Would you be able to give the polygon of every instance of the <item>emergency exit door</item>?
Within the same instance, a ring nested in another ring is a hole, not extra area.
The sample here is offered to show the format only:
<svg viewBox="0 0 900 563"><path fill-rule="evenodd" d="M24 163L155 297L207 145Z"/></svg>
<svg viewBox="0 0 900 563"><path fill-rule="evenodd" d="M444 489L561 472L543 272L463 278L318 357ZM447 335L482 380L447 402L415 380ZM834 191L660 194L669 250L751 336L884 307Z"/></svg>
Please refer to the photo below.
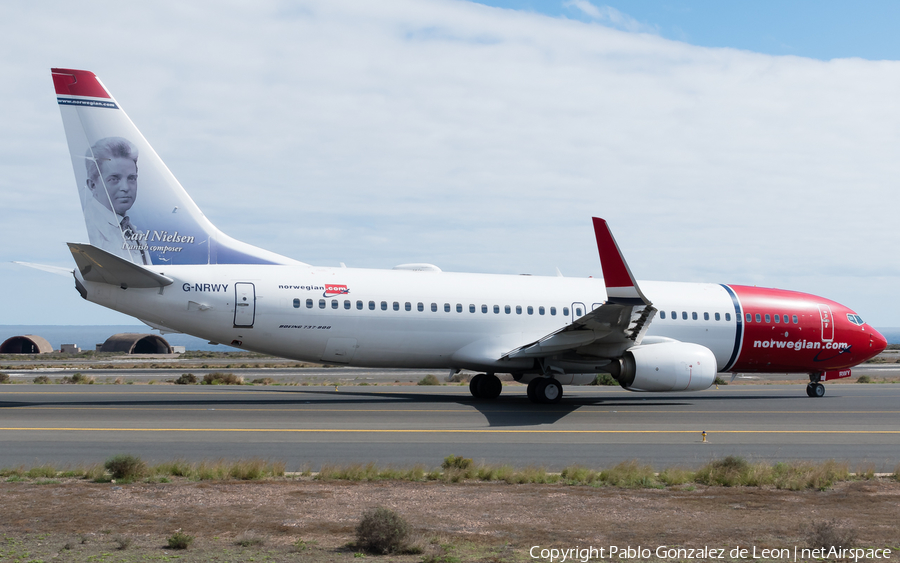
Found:
<svg viewBox="0 0 900 563"><path fill-rule="evenodd" d="M253 283L243 282L239 282L234 285L235 293L234 328L252 328L255 320L255 287Z"/></svg>

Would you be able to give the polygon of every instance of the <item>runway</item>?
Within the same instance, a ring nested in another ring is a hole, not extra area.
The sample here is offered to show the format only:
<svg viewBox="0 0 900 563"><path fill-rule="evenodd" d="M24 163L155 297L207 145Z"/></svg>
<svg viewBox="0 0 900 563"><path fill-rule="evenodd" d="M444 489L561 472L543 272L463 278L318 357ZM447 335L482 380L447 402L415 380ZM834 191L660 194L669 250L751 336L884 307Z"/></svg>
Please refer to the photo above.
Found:
<svg viewBox="0 0 900 563"><path fill-rule="evenodd" d="M572 463L603 468L633 458L659 469L675 466L694 467L731 454L759 461L835 459L850 462L851 468L894 472L900 459L900 384L829 384L825 398L808 399L802 383L793 385L731 385L696 393L642 395L611 387L566 387L565 399L558 405L534 405L525 398L525 385L508 384L499 400L491 402L473 400L466 386L388 386L380 385L324 386L0 385L0 467L49 463L72 466L99 462L116 453L132 453L152 462L182 458L193 461L258 457L286 461L288 470L319 469L322 465L375 462L382 465L436 467L450 453L489 463L540 466L556 471ZM339 371L330 369L327 375L340 381ZM707 442L703 444L700 432L707 431Z"/></svg>

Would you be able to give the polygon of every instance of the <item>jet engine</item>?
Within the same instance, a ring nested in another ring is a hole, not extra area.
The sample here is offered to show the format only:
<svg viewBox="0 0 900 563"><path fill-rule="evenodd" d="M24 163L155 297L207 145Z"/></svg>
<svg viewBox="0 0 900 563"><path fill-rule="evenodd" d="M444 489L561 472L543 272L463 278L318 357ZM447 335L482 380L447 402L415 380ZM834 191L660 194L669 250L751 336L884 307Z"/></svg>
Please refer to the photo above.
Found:
<svg viewBox="0 0 900 563"><path fill-rule="evenodd" d="M703 390L713 385L717 372L717 361L712 351L702 345L680 342L667 342L663 343L635 346L626 351L620 361L611 364L611 372L623 388L630 390L658 392Z"/></svg>

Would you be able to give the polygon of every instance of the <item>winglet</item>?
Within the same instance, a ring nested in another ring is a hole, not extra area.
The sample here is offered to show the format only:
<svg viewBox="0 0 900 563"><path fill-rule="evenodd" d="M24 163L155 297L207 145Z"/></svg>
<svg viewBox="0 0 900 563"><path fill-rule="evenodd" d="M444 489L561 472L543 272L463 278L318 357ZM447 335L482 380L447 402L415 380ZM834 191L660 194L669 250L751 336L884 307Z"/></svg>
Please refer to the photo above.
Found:
<svg viewBox="0 0 900 563"><path fill-rule="evenodd" d="M643 295L620 250L605 220L594 216L593 222L603 274L609 301L615 303L651 306L651 302Z"/></svg>

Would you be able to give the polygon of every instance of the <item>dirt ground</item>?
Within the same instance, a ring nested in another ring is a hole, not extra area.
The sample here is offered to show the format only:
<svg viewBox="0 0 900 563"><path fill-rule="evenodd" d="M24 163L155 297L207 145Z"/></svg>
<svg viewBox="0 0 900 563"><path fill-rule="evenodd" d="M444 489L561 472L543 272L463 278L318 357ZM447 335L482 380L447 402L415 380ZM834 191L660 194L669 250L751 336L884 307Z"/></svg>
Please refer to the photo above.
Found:
<svg viewBox="0 0 900 563"><path fill-rule="evenodd" d="M192 482L178 479L170 483L103 484L64 479L52 482L28 481L0 483L0 562L67 561L347 561L363 557L384 561L550 561L540 557L540 549L606 548L607 556L592 560L625 560L608 556L610 546L651 549L654 555L630 560L720 560L708 557L658 558L654 554L659 546L723 548L726 561L735 546L757 549L807 547L812 528L833 524L841 534L851 533L856 547L892 548L891 559L900 558L900 482L884 479L839 483L829 490L794 492L763 488L730 488L693 485L660 490L556 485L513 485L498 483L384 482L326 482L296 479L256 482ZM364 555L352 546L355 527L364 509L381 505L399 512L412 524L421 553L391 556ZM189 550L166 549L166 539L178 530L196 537Z"/></svg>

